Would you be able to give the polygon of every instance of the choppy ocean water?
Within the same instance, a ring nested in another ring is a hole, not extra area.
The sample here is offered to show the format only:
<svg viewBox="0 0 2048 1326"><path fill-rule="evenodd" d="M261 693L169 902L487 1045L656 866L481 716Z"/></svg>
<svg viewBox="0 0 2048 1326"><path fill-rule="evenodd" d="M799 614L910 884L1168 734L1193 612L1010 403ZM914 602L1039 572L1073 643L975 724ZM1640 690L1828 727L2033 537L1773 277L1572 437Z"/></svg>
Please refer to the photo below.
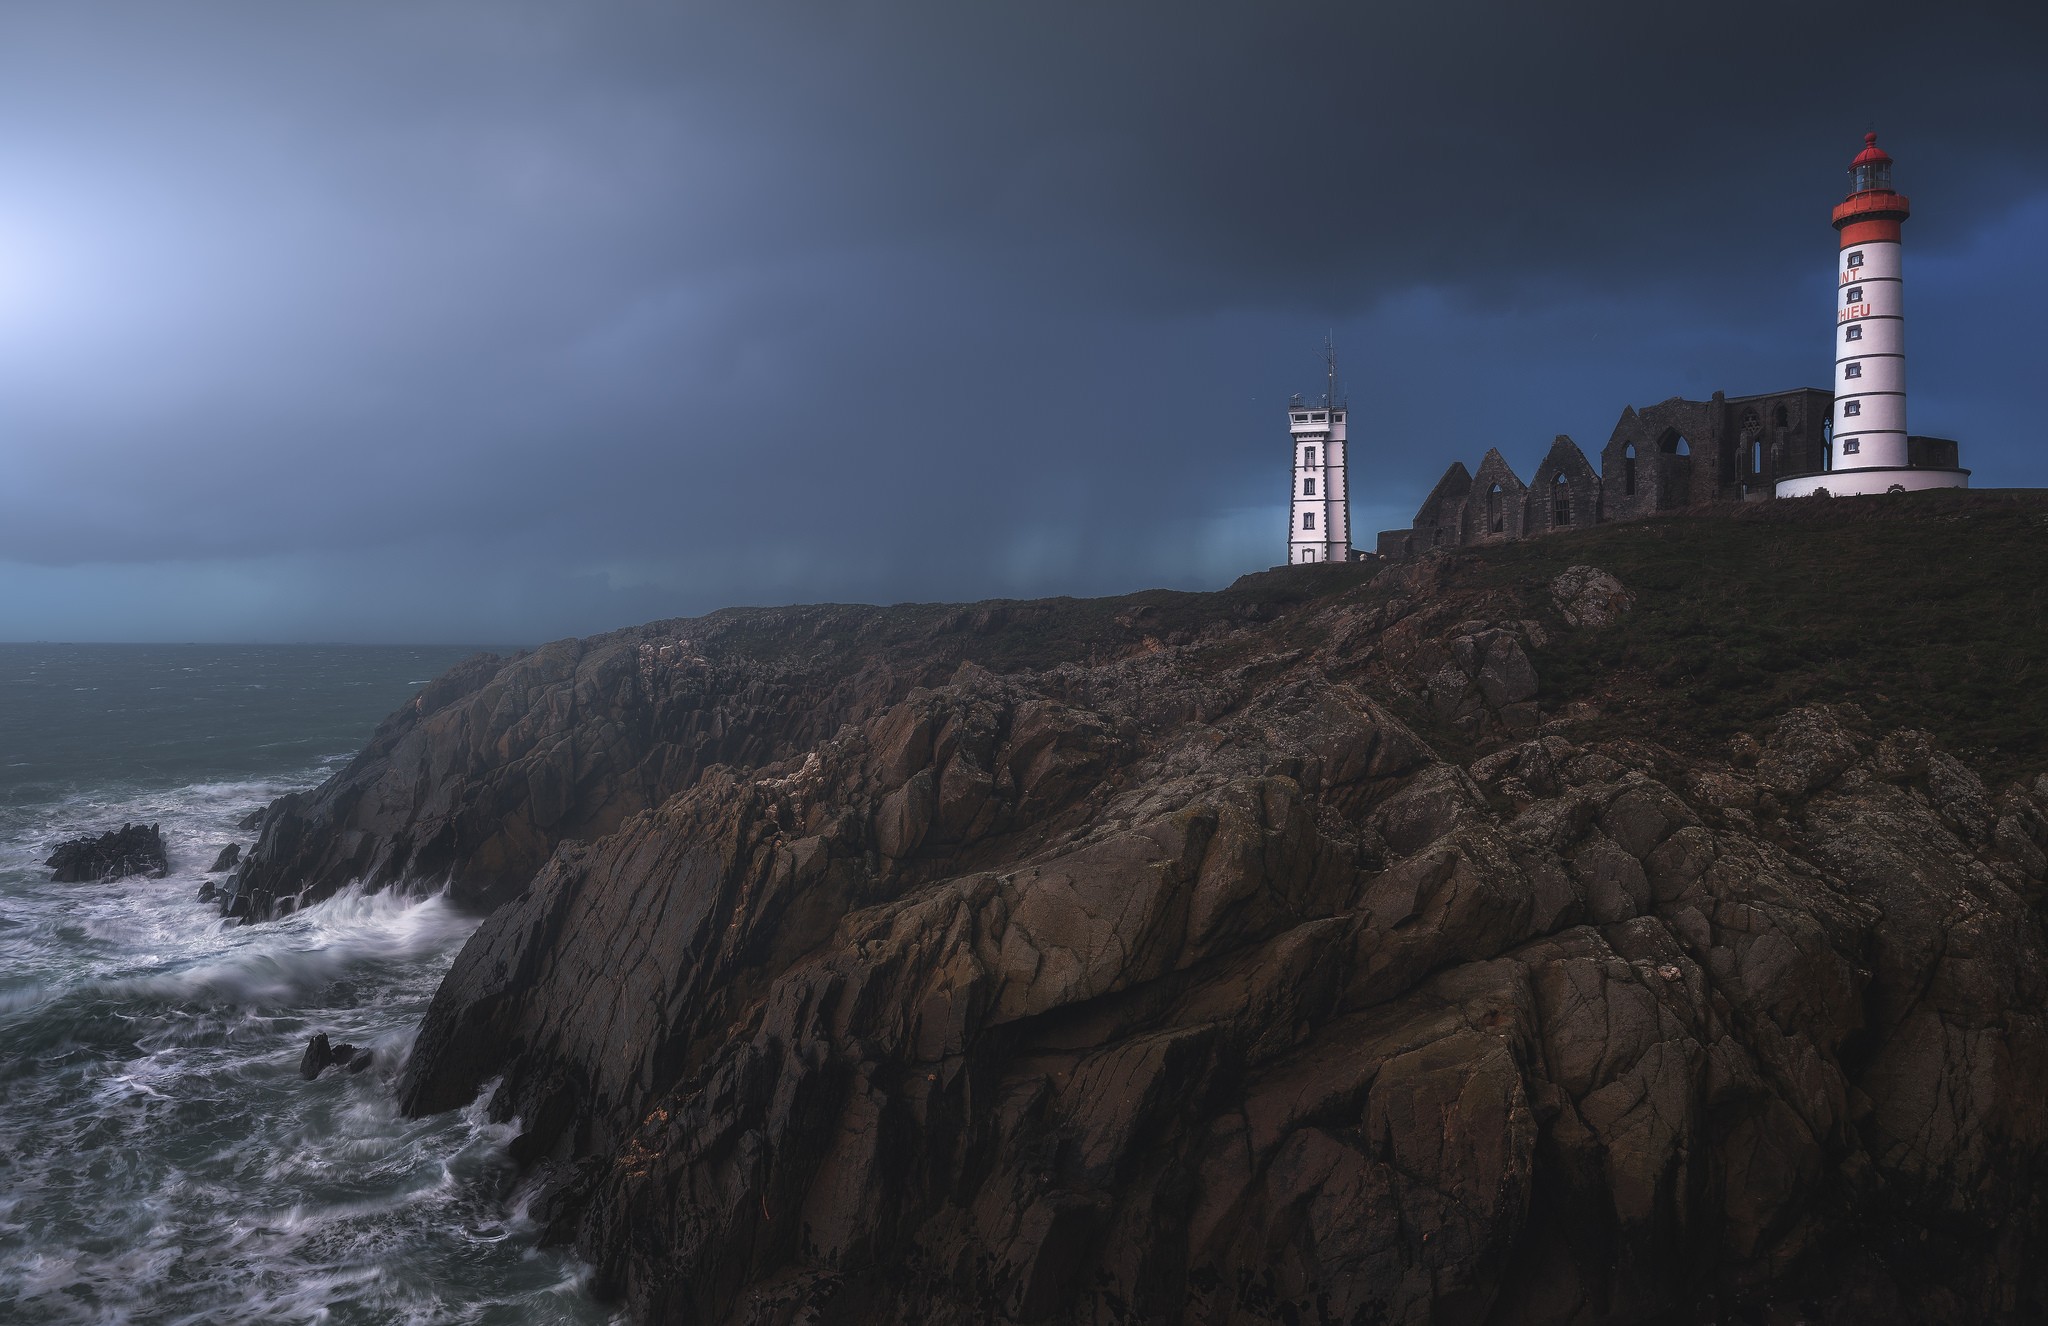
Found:
<svg viewBox="0 0 2048 1326"><path fill-rule="evenodd" d="M610 1319L583 1289L583 1269L560 1250L538 1249L505 1150L511 1132L472 1109L420 1121L398 1117L391 1084L441 974L476 923L437 898L344 894L274 924L230 927L195 896L220 846L252 838L235 821L280 793L314 785L362 744L379 719L468 650L423 648L0 645L0 1320L9 1323L580 1323ZM97 884L53 884L40 864L58 840L126 822L160 823L172 858L168 878ZM303 1082L296 1064L314 1030L376 1050L372 1069Z"/></svg>

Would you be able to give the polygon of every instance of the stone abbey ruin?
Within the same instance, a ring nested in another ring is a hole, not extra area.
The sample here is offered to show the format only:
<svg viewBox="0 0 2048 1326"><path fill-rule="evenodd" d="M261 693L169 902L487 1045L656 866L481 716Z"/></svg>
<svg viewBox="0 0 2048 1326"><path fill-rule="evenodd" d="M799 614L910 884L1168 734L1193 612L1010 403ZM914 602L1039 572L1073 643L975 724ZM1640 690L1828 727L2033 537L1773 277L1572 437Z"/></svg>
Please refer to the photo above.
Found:
<svg viewBox="0 0 2048 1326"><path fill-rule="evenodd" d="M1454 462L1424 501L1409 528L1380 532L1376 552L1392 560L1412 557L1433 549L1511 540L1720 502L1771 499L1777 477L1833 469L1830 426L1834 395L1825 389L1804 388L1778 393L1730 398L1717 391L1709 402L1674 398L1641 409L1626 407L1599 457L1598 470L1570 437L1558 435L1529 482L1522 481L1497 448L1488 450L1475 473ZM1952 440L1918 436L1908 439L1913 466L1955 467L1958 447Z"/></svg>

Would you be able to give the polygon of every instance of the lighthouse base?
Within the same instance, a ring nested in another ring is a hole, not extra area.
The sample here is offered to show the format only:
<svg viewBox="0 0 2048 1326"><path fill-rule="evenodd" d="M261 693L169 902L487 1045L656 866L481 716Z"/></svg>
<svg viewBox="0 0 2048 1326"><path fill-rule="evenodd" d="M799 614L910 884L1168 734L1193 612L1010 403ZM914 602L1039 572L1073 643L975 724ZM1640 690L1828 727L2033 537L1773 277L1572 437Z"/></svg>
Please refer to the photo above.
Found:
<svg viewBox="0 0 2048 1326"><path fill-rule="evenodd" d="M1847 469L1786 476L1775 483L1775 497L1782 498L1818 496L1853 496L1967 487L1970 471L1962 469L1944 469L1913 467L1875 467L1859 469Z"/></svg>

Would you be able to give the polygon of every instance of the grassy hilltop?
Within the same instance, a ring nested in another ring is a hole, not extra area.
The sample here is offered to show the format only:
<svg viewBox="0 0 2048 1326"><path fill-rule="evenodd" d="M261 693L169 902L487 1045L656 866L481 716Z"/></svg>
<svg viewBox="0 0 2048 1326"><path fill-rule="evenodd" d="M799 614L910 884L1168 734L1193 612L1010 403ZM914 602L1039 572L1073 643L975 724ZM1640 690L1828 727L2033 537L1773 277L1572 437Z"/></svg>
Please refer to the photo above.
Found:
<svg viewBox="0 0 2048 1326"><path fill-rule="evenodd" d="M1507 544L1458 557L1446 584L1509 589L1540 606L1550 579L1569 565L1592 564L1610 571L1638 596L1634 611L1606 631L1568 633L1537 655L1546 709L1576 700L1596 700L1610 730L1634 728L1680 744L1724 738L1804 703L1847 701L1861 706L1878 728L1923 727L1995 779L2048 766L2048 493L2021 491L1949 492L1736 506Z"/></svg>

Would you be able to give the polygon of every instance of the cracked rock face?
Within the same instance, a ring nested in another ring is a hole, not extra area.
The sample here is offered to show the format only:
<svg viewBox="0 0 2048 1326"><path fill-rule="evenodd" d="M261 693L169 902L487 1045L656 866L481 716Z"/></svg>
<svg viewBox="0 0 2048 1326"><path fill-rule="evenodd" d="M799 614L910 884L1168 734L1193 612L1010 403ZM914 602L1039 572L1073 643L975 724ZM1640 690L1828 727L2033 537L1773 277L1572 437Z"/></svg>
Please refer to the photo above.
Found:
<svg viewBox="0 0 2048 1326"><path fill-rule="evenodd" d="M252 822L259 839L220 894L223 914L257 921L279 916L349 885L442 887L476 907L489 907L523 888L560 843L600 838L636 812L658 805L715 766L755 766L809 749L854 713L869 712L928 677L946 676L977 623L953 610L928 610L904 627L876 609L795 609L768 614L725 613L694 621L659 623L582 641L559 641L508 660L479 654L433 682L383 724L352 762L315 792L282 797ZM889 670L872 667L859 649L890 629L903 629L919 648L915 658ZM758 630L795 649L799 662L765 660L729 640Z"/></svg>
<svg viewBox="0 0 2048 1326"><path fill-rule="evenodd" d="M1633 607L1635 597L1609 572L1590 566L1573 566L1558 575L1552 583L1551 592L1556 608L1567 624L1574 627L1596 627L1605 625Z"/></svg>
<svg viewBox="0 0 2048 1326"><path fill-rule="evenodd" d="M596 1286L644 1322L910 1321L1579 1323L1707 1320L1781 1310L1823 1322L2025 1322L2042 1316L2040 1177L2048 1146L2048 971L2035 907L2048 854L2048 780L1995 792L1922 733L1873 734L1855 710L1798 709L1720 755L1683 754L1645 739L1588 742L1540 708L1544 632L1585 628L1435 601L1425 566L1402 568L1374 593L1251 608L1179 639L1135 609L1072 662L991 669L973 656L1033 605L948 611L932 634L749 661L669 626L672 659L648 658L645 640L562 647L545 686L515 665L457 680L460 695L381 735L388 772L357 782L387 824L460 824L464 843L519 842L535 863L465 947L434 1000L400 1084L411 1113L459 1107L495 1078L494 1114L517 1119L541 1218L597 1266ZM535 775L548 740L606 754L608 774ZM300 829L310 859L332 860L347 837Z"/></svg>

